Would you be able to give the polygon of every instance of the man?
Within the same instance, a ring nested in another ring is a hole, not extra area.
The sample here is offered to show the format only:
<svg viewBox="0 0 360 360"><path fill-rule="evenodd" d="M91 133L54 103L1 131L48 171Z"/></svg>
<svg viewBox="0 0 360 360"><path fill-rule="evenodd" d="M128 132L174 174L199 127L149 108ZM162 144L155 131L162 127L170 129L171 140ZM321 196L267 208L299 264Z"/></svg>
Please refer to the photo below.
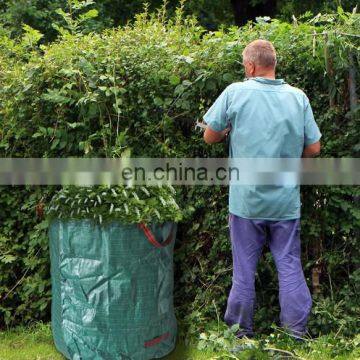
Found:
<svg viewBox="0 0 360 360"><path fill-rule="evenodd" d="M267 239L278 271L281 325L296 337L300 337L306 333L306 327L312 304L311 296L304 277L300 256L300 191L299 186L254 185L250 186L230 184L229 205L229 223L233 260L233 279L224 320L229 325L240 324L239 337L253 335L253 315L255 303L255 271L263 246ZM313 113L307 97L302 91L289 85L282 79L275 79L276 53L272 43L264 40L256 40L247 45L243 52L243 63L247 80L229 85L222 93L205 115L204 120L207 125L204 135L205 142L210 144L222 141L229 132L230 138L230 158L290 158L311 157L319 154L321 133L314 119Z"/></svg>

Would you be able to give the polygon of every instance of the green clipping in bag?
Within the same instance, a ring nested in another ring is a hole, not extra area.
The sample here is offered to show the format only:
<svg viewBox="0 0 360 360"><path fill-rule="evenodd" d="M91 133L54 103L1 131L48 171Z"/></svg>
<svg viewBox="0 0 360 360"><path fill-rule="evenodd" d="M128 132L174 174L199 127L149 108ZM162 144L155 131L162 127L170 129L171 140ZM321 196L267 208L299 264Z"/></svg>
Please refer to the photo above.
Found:
<svg viewBox="0 0 360 360"><path fill-rule="evenodd" d="M124 224L116 220L102 224L88 219L67 220L53 219L50 226L50 244L52 287L52 330L56 348L70 360L109 360L120 359L143 360L163 357L175 348L177 325L173 307L173 251L176 232L176 223L168 222L161 225Z"/></svg>

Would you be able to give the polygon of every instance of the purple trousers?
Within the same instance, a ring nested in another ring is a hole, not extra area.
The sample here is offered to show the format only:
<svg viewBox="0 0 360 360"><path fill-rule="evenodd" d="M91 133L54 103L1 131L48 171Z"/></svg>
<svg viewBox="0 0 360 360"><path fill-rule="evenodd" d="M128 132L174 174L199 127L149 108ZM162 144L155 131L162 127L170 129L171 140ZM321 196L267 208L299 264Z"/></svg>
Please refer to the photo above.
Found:
<svg viewBox="0 0 360 360"><path fill-rule="evenodd" d="M279 289L279 298L281 310L280 319L282 327L286 328L295 335L303 335L306 331L307 320L311 310L312 304L311 295L305 280L300 259L300 219L278 221L245 219L230 213L229 218L230 235L232 245L233 267L232 287L229 296L224 320L228 325L239 324L241 330L240 334L247 335L253 335L253 318L255 303L255 277L256 267L264 245L267 239L278 271Z"/></svg>

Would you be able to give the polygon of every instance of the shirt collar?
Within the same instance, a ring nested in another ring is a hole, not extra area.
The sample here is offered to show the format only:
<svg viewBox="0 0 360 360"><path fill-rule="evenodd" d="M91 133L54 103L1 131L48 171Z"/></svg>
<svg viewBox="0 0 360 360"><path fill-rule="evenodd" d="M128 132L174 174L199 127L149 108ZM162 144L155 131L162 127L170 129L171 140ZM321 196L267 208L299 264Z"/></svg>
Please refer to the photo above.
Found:
<svg viewBox="0 0 360 360"><path fill-rule="evenodd" d="M262 77L253 77L251 78L247 78L247 80L252 80L257 81L264 84L275 85L279 85L284 84L286 83L284 79L270 79Z"/></svg>

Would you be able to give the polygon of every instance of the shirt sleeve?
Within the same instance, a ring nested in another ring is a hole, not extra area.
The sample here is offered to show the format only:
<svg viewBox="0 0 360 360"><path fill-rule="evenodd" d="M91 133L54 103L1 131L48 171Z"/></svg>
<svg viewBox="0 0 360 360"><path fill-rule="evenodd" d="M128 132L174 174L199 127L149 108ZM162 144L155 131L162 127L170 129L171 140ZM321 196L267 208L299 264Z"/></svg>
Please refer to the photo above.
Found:
<svg viewBox="0 0 360 360"><path fill-rule="evenodd" d="M315 143L319 141L322 135L316 122L314 118L313 112L308 98L305 95L304 123L304 145L307 146Z"/></svg>
<svg viewBox="0 0 360 360"><path fill-rule="evenodd" d="M220 95L204 116L204 120L207 125L213 130L218 132L223 130L227 128L229 119L227 115L227 111L229 104L227 87Z"/></svg>

